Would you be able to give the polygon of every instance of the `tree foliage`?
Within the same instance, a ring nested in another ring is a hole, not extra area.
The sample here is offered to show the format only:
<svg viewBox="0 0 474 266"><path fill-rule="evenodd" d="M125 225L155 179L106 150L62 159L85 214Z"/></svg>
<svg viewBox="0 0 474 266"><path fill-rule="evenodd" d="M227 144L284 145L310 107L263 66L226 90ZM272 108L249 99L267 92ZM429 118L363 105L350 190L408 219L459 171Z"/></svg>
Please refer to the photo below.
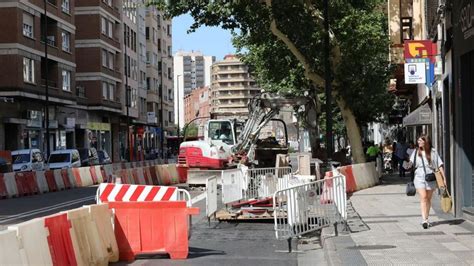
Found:
<svg viewBox="0 0 474 266"><path fill-rule="evenodd" d="M177 16L188 12L196 22L191 26L190 32L202 25L217 26L231 30L235 36L234 41L243 61L249 65L254 76L261 87L268 91L277 91L284 94L309 96L319 103L317 94L323 92L324 82L324 50L323 42L325 34L323 23L321 0L264 0L213 1L152 1L169 16ZM387 86L390 73L388 57L389 39L387 35L387 18L378 7L385 1L377 0L331 0L329 4L331 43L331 59L333 75L332 82L339 110L344 110L344 120L348 129L354 134L354 123L348 123L349 119L360 125L376 120L393 105L393 99L387 92Z"/></svg>

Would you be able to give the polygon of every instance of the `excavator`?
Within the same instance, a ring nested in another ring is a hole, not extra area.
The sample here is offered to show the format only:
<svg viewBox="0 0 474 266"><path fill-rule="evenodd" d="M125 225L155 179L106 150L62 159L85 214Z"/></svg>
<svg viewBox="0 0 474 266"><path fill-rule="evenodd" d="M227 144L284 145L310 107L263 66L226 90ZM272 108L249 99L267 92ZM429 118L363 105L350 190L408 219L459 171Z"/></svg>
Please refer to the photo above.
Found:
<svg viewBox="0 0 474 266"><path fill-rule="evenodd" d="M308 100L302 97L288 98L273 94L267 93L263 93L251 99L248 105L249 113L246 122L240 122L235 119L210 119L204 128L203 139L191 141L185 141L180 145L178 159L178 164L187 168L212 169L216 170L220 169L235 168L239 163L253 168L271 167L275 166L277 154L287 154L288 152L286 124L282 120L274 118L279 112L282 107L304 105ZM271 121L276 121L283 124L286 139L283 145L279 143L273 136L263 140L259 137L263 128Z"/></svg>

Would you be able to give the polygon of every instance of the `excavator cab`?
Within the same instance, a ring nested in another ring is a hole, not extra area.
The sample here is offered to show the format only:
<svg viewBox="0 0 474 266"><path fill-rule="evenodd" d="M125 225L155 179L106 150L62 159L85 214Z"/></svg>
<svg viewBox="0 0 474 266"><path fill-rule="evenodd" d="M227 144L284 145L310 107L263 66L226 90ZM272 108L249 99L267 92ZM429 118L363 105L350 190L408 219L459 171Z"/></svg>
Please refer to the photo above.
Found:
<svg viewBox="0 0 474 266"><path fill-rule="evenodd" d="M209 140L214 141L221 141L228 145L234 145L236 140L235 136L235 132L233 129L232 123L228 120L210 120L208 126L208 136Z"/></svg>

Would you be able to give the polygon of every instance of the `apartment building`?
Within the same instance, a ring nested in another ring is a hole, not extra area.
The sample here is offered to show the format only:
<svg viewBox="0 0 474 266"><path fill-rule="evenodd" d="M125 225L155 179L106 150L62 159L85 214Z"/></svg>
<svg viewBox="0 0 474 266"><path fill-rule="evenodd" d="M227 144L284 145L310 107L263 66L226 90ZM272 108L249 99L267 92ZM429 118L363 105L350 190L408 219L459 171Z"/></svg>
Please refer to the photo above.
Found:
<svg viewBox="0 0 474 266"><path fill-rule="evenodd" d="M249 100L262 91L256 85L256 83L249 73L248 68L244 63L240 61L238 57L234 55L226 55L224 60L216 62L212 65L211 102L211 108L210 113L212 118L235 118L246 119L248 115L248 107L247 107Z"/></svg>
<svg viewBox="0 0 474 266"><path fill-rule="evenodd" d="M0 23L2 27L0 34L0 95L5 101L0 104L0 150L11 150L25 148L39 148L46 151L47 137L50 141L50 150L75 145L76 138L80 139L84 136L77 129L86 124L76 118L84 112L70 107L77 104L75 77L76 73L75 46L76 32L74 7L76 0L49 0L45 1L33 0L26 1L12 0L2 0L0 4ZM45 116L48 112L50 135L46 137L45 122ZM46 110L46 90L49 96L49 106Z"/></svg>
<svg viewBox="0 0 474 266"><path fill-rule="evenodd" d="M210 91L209 87L201 87L193 90L189 93L184 96L184 120L185 124L187 124L196 118L201 117L210 117L210 99L209 97Z"/></svg>
<svg viewBox="0 0 474 266"><path fill-rule="evenodd" d="M211 84L211 66L215 61L215 56L204 56L201 52L197 51L185 52L187 51L178 51L174 56L174 78L175 82L174 87L177 88L175 92L175 103L176 109L175 120L178 121L178 114L179 116L179 123L182 128L185 123L185 114L183 98L194 89L212 85Z"/></svg>
<svg viewBox="0 0 474 266"><path fill-rule="evenodd" d="M146 26L145 30L146 34L146 62L145 85L147 92L147 107L148 123L151 125L156 125L156 127L150 127L147 139L152 147L166 148L166 136L173 135L174 128L173 109L172 64L171 44L172 42L171 30L172 24L171 20L163 19L163 14L154 7L151 6L146 8L146 12L145 16Z"/></svg>

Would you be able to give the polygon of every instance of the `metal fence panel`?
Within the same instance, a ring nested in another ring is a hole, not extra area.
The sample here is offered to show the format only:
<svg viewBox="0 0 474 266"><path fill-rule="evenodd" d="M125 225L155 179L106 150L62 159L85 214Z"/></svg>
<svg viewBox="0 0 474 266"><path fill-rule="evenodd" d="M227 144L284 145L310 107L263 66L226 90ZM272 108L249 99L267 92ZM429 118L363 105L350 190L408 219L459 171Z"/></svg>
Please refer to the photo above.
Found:
<svg viewBox="0 0 474 266"><path fill-rule="evenodd" d="M345 177L341 175L334 177L279 190L273 196L274 220L274 225L277 239L288 239L294 237L300 236L309 232L318 230L331 224L344 221L347 216L346 208L347 200L345 190Z"/></svg>
<svg viewBox="0 0 474 266"><path fill-rule="evenodd" d="M222 183L222 200L224 204L234 202L242 199L243 197L242 193L243 189L243 172L239 169L232 169L230 170L223 170L221 175Z"/></svg>

